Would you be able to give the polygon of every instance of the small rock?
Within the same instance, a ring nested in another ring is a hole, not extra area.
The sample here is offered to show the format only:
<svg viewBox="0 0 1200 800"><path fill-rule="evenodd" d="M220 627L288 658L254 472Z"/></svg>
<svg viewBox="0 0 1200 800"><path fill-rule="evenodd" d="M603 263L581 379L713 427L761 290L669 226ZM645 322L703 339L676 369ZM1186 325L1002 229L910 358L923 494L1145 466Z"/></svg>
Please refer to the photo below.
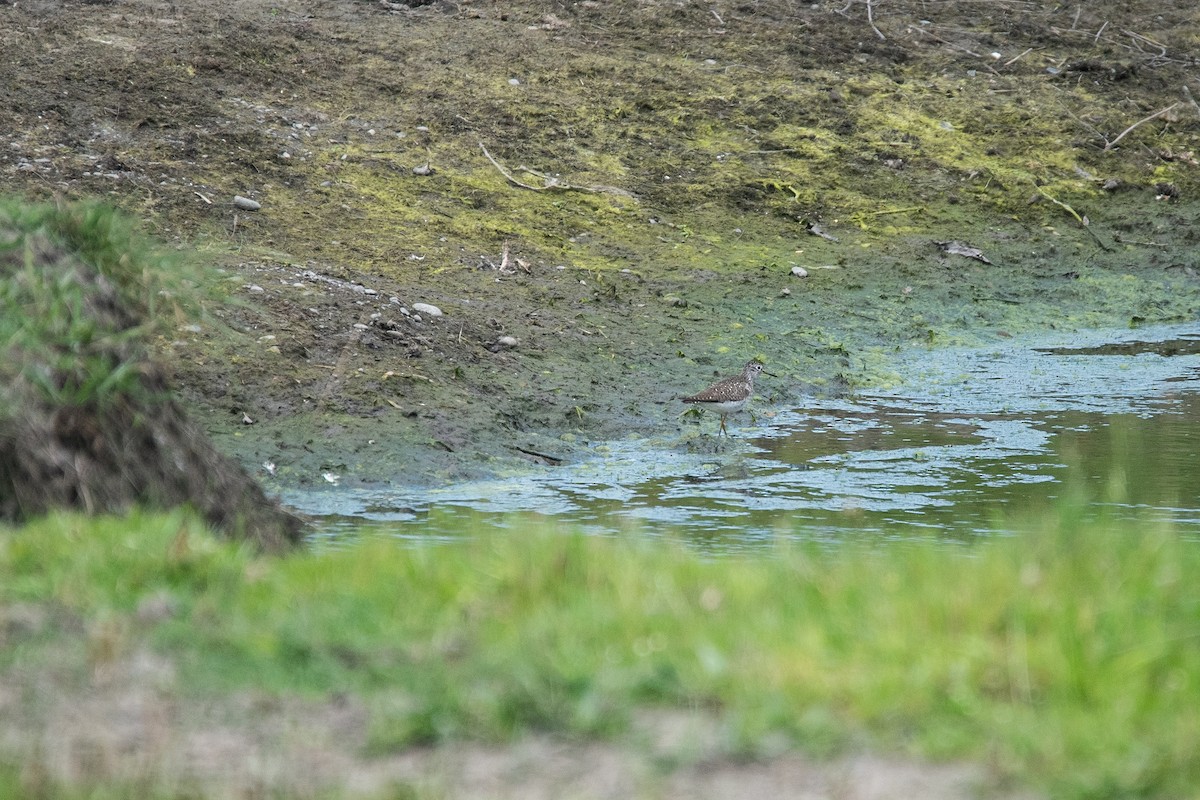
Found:
<svg viewBox="0 0 1200 800"><path fill-rule="evenodd" d="M261 204L254 200L236 194L233 200L233 205L240 209L250 211L256 211L261 209Z"/></svg>
<svg viewBox="0 0 1200 800"><path fill-rule="evenodd" d="M164 621L173 617L177 611L177 604L169 593L163 591L143 598L138 602L135 613L139 622L146 623L155 623Z"/></svg>
<svg viewBox="0 0 1200 800"><path fill-rule="evenodd" d="M519 341L513 336L506 335L501 337L497 340L498 344L507 347L516 347Z"/></svg>
<svg viewBox="0 0 1200 800"><path fill-rule="evenodd" d="M934 244L941 248L944 252L969 258L974 259L986 264L992 264L992 262L985 256L981 250L970 245L959 241L935 241Z"/></svg>
<svg viewBox="0 0 1200 800"><path fill-rule="evenodd" d="M434 170L428 163L421 165L417 166L412 169L413 175L424 176L433 175Z"/></svg>
<svg viewBox="0 0 1200 800"><path fill-rule="evenodd" d="M435 306L425 303L414 303L412 307L413 311L418 313L425 314L431 317L438 317L443 316L442 310Z"/></svg>
<svg viewBox="0 0 1200 800"><path fill-rule="evenodd" d="M370 327L366 324L362 323L354 323L353 327L358 330L366 330Z"/></svg>
<svg viewBox="0 0 1200 800"><path fill-rule="evenodd" d="M809 275L808 271L803 268L799 266L793 266L790 271L791 275L798 278L805 278Z"/></svg>
<svg viewBox="0 0 1200 800"><path fill-rule="evenodd" d="M252 284L245 287L250 293L260 293L264 292L264 288L256 284Z"/></svg>

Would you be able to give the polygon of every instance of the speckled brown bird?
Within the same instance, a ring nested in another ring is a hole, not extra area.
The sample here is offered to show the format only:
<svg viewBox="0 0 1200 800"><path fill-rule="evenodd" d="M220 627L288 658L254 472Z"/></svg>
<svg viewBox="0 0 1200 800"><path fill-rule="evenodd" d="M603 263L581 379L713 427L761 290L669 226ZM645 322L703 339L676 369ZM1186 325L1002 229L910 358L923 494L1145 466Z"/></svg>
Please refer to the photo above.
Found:
<svg viewBox="0 0 1200 800"><path fill-rule="evenodd" d="M741 373L721 380L697 394L682 398L682 402L717 411L721 416L719 435L723 433L728 436L725 423L727 415L743 410L753 394L754 380L763 370L763 366L760 362L752 360L747 363Z"/></svg>

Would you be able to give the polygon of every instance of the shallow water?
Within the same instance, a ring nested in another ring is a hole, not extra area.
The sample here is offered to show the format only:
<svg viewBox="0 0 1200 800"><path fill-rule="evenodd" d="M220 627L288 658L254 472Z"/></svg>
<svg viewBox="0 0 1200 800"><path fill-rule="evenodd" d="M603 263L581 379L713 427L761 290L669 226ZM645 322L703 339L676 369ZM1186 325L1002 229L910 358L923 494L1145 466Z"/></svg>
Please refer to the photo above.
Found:
<svg viewBox="0 0 1200 800"><path fill-rule="evenodd" d="M423 539L462 536L463 513L504 525L525 524L510 512L539 514L605 534L634 529L651 536L667 528L718 549L752 547L781 535L825 539L865 535L970 537L1003 529L1003 520L1043 511L1065 496L1086 500L1090 513L1169 520L1192 535L1200 535L1200 470L1195 469L1200 443L1200 323L1126 331L1050 336L986 348L946 348L906 353L895 366L906 382L894 390L861 393L853 401L815 400L802 408L763 413L752 426L746 414L730 422L735 439L714 444L710 437L612 442L596 446L589 459L519 477L457 484L434 489L330 489L285 493L284 502L321 520L320 538L334 539L365 523L401 536Z"/></svg>

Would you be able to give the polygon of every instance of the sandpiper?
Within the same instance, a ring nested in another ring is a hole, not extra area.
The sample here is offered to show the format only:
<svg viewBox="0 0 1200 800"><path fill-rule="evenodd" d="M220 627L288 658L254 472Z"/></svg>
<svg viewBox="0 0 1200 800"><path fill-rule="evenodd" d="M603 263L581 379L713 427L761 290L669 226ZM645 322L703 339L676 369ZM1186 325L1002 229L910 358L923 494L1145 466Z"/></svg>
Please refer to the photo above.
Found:
<svg viewBox="0 0 1200 800"><path fill-rule="evenodd" d="M723 433L728 436L725 423L727 415L742 410L752 396L754 380L763 370L763 366L760 362L753 360L747 363L740 374L722 380L694 395L682 398L682 402L689 403L716 411L721 415L719 435Z"/></svg>

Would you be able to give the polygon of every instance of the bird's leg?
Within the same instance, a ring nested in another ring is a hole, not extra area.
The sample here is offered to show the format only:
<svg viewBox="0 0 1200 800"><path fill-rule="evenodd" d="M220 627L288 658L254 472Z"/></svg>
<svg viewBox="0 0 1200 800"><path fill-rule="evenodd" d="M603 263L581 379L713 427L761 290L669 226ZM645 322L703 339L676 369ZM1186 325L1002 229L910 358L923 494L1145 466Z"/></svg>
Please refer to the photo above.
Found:
<svg viewBox="0 0 1200 800"><path fill-rule="evenodd" d="M725 414L721 414L719 434L723 434L728 435L725 422L726 418Z"/></svg>

